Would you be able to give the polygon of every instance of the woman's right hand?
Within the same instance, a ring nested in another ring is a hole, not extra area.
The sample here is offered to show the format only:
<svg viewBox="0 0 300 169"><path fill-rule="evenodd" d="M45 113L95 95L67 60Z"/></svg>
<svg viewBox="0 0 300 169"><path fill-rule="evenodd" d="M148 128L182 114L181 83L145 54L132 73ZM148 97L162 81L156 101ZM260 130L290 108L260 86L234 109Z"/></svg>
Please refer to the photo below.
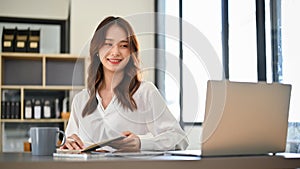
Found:
<svg viewBox="0 0 300 169"><path fill-rule="evenodd" d="M82 141L78 136L79 135L74 134L72 135L68 137L67 136L66 143L64 144L65 145L60 148L62 149L77 150L83 149L84 147L84 145Z"/></svg>

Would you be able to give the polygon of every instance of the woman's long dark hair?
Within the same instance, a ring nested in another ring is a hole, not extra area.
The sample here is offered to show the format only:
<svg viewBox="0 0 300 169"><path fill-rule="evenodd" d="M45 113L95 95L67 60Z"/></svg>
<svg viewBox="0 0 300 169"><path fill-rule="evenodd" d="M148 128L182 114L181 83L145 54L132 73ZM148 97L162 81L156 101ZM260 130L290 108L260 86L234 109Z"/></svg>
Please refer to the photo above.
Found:
<svg viewBox="0 0 300 169"><path fill-rule="evenodd" d="M84 117L92 113L96 108L98 104L96 97L96 92L98 92L99 85L100 85L104 78L103 66L101 62L100 58L98 54L99 50L104 44L106 36L107 31L112 25L116 25L123 29L126 32L129 44L130 54L130 58L127 64L124 69L124 76L121 82L113 89L116 96L118 100L124 108L128 108L132 111L138 109L135 100L133 99L133 95L137 90L141 83L139 76L140 67L139 69L140 60L138 55L139 47L137 39L130 24L125 20L119 17L110 16L104 19L98 26L94 34L90 44L90 64L88 68L88 74L87 85L90 96L88 101L83 110L82 115Z"/></svg>

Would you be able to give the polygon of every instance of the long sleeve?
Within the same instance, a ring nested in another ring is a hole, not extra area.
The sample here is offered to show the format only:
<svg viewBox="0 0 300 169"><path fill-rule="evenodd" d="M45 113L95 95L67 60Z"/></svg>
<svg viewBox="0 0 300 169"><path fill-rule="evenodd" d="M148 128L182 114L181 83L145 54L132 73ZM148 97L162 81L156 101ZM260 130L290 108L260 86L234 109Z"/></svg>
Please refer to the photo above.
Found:
<svg viewBox="0 0 300 169"><path fill-rule="evenodd" d="M153 118L152 122L147 123L147 127L150 133L143 135L139 135L141 142L141 150L167 150L182 149L186 149L188 145L188 140L185 133L181 128L178 122L169 110L165 102L157 89L154 85L149 95L149 106L151 107L152 113L151 118Z"/></svg>
<svg viewBox="0 0 300 169"><path fill-rule="evenodd" d="M115 96L105 110L101 105L98 105L94 112L87 116L82 117L82 112L89 97L87 90L84 90L78 93L74 98L72 104L70 118L66 130L66 135L69 136L76 133L82 140L92 142L98 142L119 136L123 131L131 131L140 137L141 143L141 150L163 150L186 149L188 141L184 131L181 128L178 122L171 113L168 108L156 87L150 82L142 82L142 84L134 95L134 98L137 104L138 109L134 111L124 108ZM98 100L101 96L96 95ZM100 100L98 102L98 104L102 104Z"/></svg>
<svg viewBox="0 0 300 169"><path fill-rule="evenodd" d="M78 132L79 124L78 118L77 116L78 114L76 106L77 98L77 94L74 98L72 103L70 116L67 127L66 126L66 130L65 132L67 137L73 134L77 134L78 136Z"/></svg>

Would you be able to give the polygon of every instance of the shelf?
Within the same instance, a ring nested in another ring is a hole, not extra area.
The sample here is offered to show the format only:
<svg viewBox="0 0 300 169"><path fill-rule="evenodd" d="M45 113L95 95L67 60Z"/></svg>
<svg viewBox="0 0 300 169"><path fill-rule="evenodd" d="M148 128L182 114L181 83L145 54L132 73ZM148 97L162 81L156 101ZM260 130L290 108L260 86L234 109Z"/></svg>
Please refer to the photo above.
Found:
<svg viewBox="0 0 300 169"><path fill-rule="evenodd" d="M29 58L33 57L37 58L41 58L45 55L37 53L29 53L13 52L3 52L1 53L2 57L12 57L17 58L15 57L20 58L18 57L23 58Z"/></svg>
<svg viewBox="0 0 300 169"><path fill-rule="evenodd" d="M84 59L87 57L81 56L76 56L68 54L47 54L33 53L29 53L13 52L3 52L1 53L2 57L6 57L19 58L50 58L67 59Z"/></svg>
<svg viewBox="0 0 300 169"><path fill-rule="evenodd" d="M55 58L50 58L52 59L47 58L46 60L45 67L45 85L49 86L50 85L58 86L63 85L84 85L85 77L85 64L84 60L76 59L76 60L68 58L61 59Z"/></svg>
<svg viewBox="0 0 300 169"><path fill-rule="evenodd" d="M65 129L68 122L68 119L54 118L55 106L62 110L62 105L65 98L69 99L64 103L70 111L73 97L78 92L86 87L86 81L87 67L86 63L87 59L86 57L78 56L67 54L51 54L11 52L2 52L0 55L0 98L1 104L0 106L1 110L0 114L3 119L0 119L0 153L2 150L2 145L5 132L5 127L9 126L13 129L18 126L42 126L61 125ZM29 100L33 102L36 100L40 100L41 104L44 100L47 100L51 108L51 118L47 119L25 119L25 102ZM13 105L9 103L16 103L16 101L20 103L16 110L16 106L12 108L7 107ZM56 100L60 100L57 105ZM19 119L15 119L15 117L20 117ZM2 100L4 104L2 108Z"/></svg>
<svg viewBox="0 0 300 169"><path fill-rule="evenodd" d="M42 85L43 79L42 80L43 66L43 60L40 58L36 58L32 57L28 58L18 57L8 57L2 56L1 61L2 59L2 70L1 68L2 74L2 85L32 85Z"/></svg>
<svg viewBox="0 0 300 169"><path fill-rule="evenodd" d="M21 85L23 86L17 85L3 85L2 84L1 89L19 89L19 90L23 89L28 90L26 89L39 90L80 90L85 88L85 86L37 86L27 85L29 86Z"/></svg>
<svg viewBox="0 0 300 169"><path fill-rule="evenodd" d="M69 120L61 119L0 119L0 122L9 123L61 123L59 122L64 123L68 121Z"/></svg>
<svg viewBox="0 0 300 169"><path fill-rule="evenodd" d="M1 54L0 66L2 72L1 77L1 85L6 86L31 86L27 88L37 88L32 86L39 86L53 88L52 86L64 86L62 87L57 87L63 89L67 86L84 86L85 82L86 63L85 65L86 58L81 56L76 56L68 54L51 54L29 53L23 53L5 52ZM69 87L66 89L68 90L71 88Z"/></svg>

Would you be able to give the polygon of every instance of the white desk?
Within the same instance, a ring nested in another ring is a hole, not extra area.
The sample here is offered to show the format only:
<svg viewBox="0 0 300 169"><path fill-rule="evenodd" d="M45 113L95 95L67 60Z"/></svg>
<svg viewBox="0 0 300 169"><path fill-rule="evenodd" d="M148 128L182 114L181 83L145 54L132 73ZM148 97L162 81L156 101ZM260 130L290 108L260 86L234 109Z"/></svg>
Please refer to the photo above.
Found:
<svg viewBox="0 0 300 169"><path fill-rule="evenodd" d="M300 153L296 156L246 156L224 157L212 157L202 158L198 157L176 156L157 156L149 158L130 158L108 157L88 159L55 159L51 156L32 156L31 153L0 153L0 168L7 169L13 168L14 169L29 169L33 168L46 169L91 169L95 168L100 169L139 169L141 168L146 169L189 169L222 168L228 168L232 169L237 168L241 169L254 168L300 168Z"/></svg>

